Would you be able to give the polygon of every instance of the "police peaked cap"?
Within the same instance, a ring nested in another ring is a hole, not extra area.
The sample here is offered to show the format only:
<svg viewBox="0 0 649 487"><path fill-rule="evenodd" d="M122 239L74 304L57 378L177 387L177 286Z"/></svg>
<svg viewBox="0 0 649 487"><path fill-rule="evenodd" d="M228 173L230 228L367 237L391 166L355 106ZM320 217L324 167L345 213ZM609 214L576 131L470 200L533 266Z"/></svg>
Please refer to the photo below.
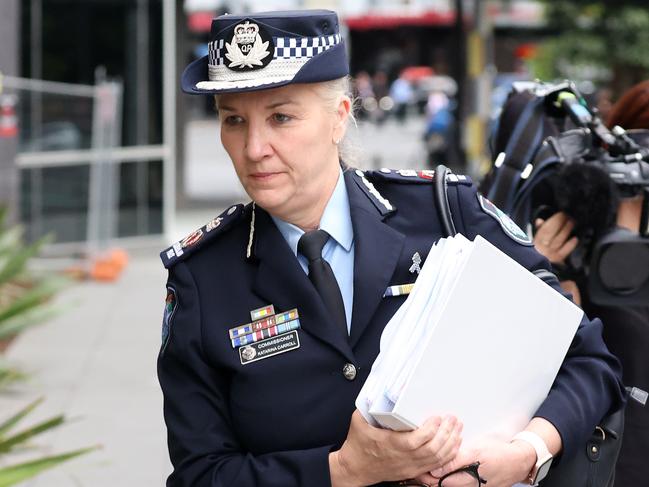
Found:
<svg viewBox="0 0 649 487"><path fill-rule="evenodd" d="M212 20L210 38L207 55L189 64L182 74L182 91L192 94L213 94L251 91L272 88L294 83L312 83L342 78L350 72L344 44L339 31L339 21L336 12L324 10L297 10L256 13L245 15L222 15Z"/></svg>

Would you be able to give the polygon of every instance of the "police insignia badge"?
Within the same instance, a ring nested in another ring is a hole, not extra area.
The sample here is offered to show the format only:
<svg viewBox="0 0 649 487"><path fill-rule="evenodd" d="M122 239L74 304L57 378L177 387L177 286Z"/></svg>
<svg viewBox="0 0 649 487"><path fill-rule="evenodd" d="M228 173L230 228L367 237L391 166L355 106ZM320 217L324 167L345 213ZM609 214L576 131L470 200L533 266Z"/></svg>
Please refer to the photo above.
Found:
<svg viewBox="0 0 649 487"><path fill-rule="evenodd" d="M199 241L203 237L203 233L202 229L198 229L191 234L189 235L180 242L180 247L184 249L193 245Z"/></svg>
<svg viewBox="0 0 649 487"><path fill-rule="evenodd" d="M205 232L209 232L215 229L220 225L224 218L220 217L216 217L208 223L205 227Z"/></svg>
<svg viewBox="0 0 649 487"><path fill-rule="evenodd" d="M226 52L225 55L226 60L225 65L232 70L253 70L262 68L269 64L273 57L275 48L273 42L272 37L267 34L264 29L257 24L248 20L238 24L233 29L232 39L229 43L225 43Z"/></svg>
<svg viewBox="0 0 649 487"><path fill-rule="evenodd" d="M477 195L479 203L483 211L497 221L507 236L518 243L527 246L533 246L533 242L529 237L511 218L485 197L478 193Z"/></svg>
<svg viewBox="0 0 649 487"><path fill-rule="evenodd" d="M167 291L167 295L165 300L165 304L163 317L161 341L161 354L165 349L169 340L170 335L171 321L175 312L177 304L176 293L174 289L168 286Z"/></svg>
<svg viewBox="0 0 649 487"><path fill-rule="evenodd" d="M415 273L419 274L421 270L421 269L420 265L422 261L419 252L415 252L412 257L412 262L413 262L409 269L410 274L411 273Z"/></svg>

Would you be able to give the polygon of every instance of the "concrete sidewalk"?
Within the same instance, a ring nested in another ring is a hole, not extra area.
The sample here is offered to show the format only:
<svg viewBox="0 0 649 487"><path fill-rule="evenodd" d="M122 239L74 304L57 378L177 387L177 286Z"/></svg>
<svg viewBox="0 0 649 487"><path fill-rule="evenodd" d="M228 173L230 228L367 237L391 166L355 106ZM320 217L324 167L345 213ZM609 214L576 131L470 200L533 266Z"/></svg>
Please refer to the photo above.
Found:
<svg viewBox="0 0 649 487"><path fill-rule="evenodd" d="M34 444L48 447L18 455L15 460L33 458L39 454L52 454L101 443L102 449L79 458L25 483L26 486L48 487L161 486L171 469L166 448L166 435L162 415L162 398L156 376L156 359L159 346L166 273L154 248L131 253L131 260L120 279L114 283L85 282L75 285L61 294L56 301L67 310L54 320L21 334L8 350L6 360L32 374L32 378L0 397L0 421L37 397L44 396L46 400L24 424L61 413L74 420L67 424L34 440Z"/></svg>

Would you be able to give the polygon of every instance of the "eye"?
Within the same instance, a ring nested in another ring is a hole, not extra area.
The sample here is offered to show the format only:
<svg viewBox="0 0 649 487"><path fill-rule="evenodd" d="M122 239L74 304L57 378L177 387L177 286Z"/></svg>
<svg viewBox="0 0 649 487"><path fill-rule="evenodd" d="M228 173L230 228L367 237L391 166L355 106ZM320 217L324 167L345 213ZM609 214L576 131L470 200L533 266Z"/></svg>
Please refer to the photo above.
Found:
<svg viewBox="0 0 649 487"><path fill-rule="evenodd" d="M272 115L273 121L274 121L281 124L288 122L292 120L292 117L288 115L281 113L276 113Z"/></svg>
<svg viewBox="0 0 649 487"><path fill-rule="evenodd" d="M230 126L240 125L239 124L243 123L243 118L237 115L230 115L226 117L225 118L223 122L227 125Z"/></svg>

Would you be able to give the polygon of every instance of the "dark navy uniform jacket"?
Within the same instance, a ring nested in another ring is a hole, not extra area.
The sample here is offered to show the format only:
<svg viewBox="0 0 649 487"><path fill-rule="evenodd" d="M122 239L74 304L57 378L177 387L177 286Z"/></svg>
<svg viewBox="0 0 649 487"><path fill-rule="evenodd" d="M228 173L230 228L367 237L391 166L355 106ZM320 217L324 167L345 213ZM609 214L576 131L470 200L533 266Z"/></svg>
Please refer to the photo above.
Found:
<svg viewBox="0 0 649 487"><path fill-rule="evenodd" d="M433 200L432 183L423 177L367 172L365 183L356 171L349 170L344 173L350 204L355 246L353 311L350 337L347 341L332 323L326 308L280 232L264 209L238 205L218 218L218 227L196 244L186 246L180 257L170 249L161 254L169 271L168 287L176 297L169 315L169 329L158 359L158 373L163 392L170 455L174 469L167 486L278 486L330 486L328 453L340 447L346 437L356 397L378 353L381 331L407 296L382 297L388 286L412 282L416 276L409 271L415 251L424 259L433 242L444 236ZM604 414L624 401L618 363L603 344L601 322L584 318L547 399L536 413L557 426L567 455L583 443ZM301 323L300 348L242 365L238 350L233 348L227 330L250 321L249 311L272 303L277 312L298 308ZM481 209L475 189L469 183L449 182L449 202L457 230L472 240L478 233L530 270L549 268L549 264L532 246L513 241L496 219ZM356 378L348 380L342 372L347 363L357 368ZM530 309L531 314L544 310Z"/></svg>

